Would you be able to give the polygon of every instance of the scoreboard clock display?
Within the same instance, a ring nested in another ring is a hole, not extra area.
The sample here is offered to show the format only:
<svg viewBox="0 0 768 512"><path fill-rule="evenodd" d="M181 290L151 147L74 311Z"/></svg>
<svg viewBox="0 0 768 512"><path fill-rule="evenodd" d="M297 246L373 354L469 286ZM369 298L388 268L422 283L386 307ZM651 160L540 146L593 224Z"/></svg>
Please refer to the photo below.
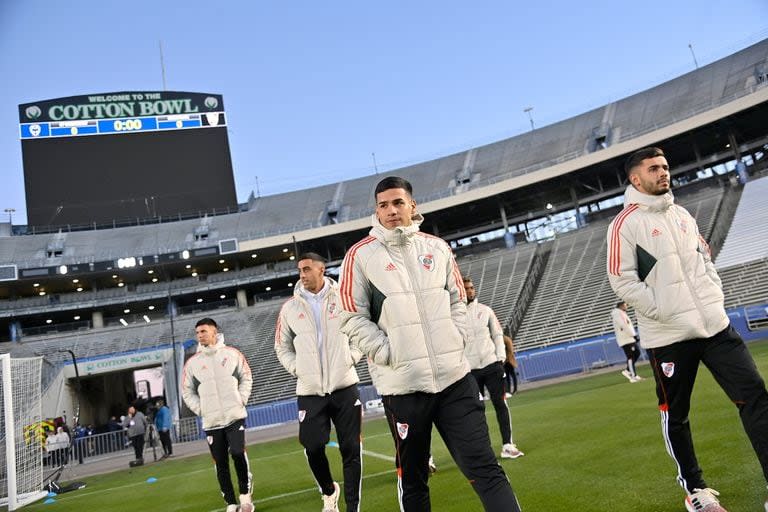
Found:
<svg viewBox="0 0 768 512"><path fill-rule="evenodd" d="M71 97L27 103L19 106L20 129L27 200L27 215L30 226L62 226L120 223L140 219L228 210L236 211L237 205L223 100L220 95L200 93L139 91Z"/></svg>

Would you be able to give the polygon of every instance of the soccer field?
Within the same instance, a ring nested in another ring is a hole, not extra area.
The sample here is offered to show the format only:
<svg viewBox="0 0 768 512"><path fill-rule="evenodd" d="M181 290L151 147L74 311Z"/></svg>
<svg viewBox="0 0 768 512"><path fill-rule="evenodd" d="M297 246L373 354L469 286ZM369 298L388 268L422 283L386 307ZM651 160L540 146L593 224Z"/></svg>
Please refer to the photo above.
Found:
<svg viewBox="0 0 768 512"><path fill-rule="evenodd" d="M684 511L682 489L676 484L674 463L664 450L653 382L646 364L638 372L647 379L632 385L616 371L525 391L509 400L516 444L527 454L519 459L501 461L525 511L665 512ZM56 497L54 504L33 503L25 510L68 511L126 511L159 512L182 511L208 512L224 510L209 455L200 455L84 479L87 488ZM714 382L708 371L702 366L693 397L691 423L699 458L709 485L721 492L722 503L731 511L761 510L767 493L760 467L739 420L736 409ZM248 453L254 478L254 499L257 511L314 511L321 509L321 500L296 438L248 446ZM364 479L361 511L398 511L391 436L382 418L364 424ZM433 511L482 511L481 504L453 462L436 433L433 448L438 471L430 480ZM768 376L768 340L749 345L763 376ZM487 408L495 452L500 450L500 443L493 408ZM330 448L333 474L341 478L340 458L336 449ZM151 476L157 479L154 483L146 483Z"/></svg>

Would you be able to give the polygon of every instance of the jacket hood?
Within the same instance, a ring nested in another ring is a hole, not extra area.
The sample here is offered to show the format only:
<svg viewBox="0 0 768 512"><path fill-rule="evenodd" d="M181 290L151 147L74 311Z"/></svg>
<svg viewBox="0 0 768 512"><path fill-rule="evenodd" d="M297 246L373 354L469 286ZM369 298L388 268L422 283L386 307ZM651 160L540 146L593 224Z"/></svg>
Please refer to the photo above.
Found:
<svg viewBox="0 0 768 512"><path fill-rule="evenodd" d="M196 352L204 352L210 354L215 353L220 348L225 346L224 335L221 333L217 333L216 340L217 338L217 343L212 346L205 347L199 343L198 344Z"/></svg>
<svg viewBox="0 0 768 512"><path fill-rule="evenodd" d="M294 290L293 295L297 298L304 298L304 293L306 290L301 281L302 280L298 280L294 286ZM324 276L325 282L329 287L329 291L333 290L338 288L338 283L333 279L327 276Z"/></svg>
<svg viewBox="0 0 768 512"><path fill-rule="evenodd" d="M391 230L384 227L379 221L375 214L372 215L372 228L369 234L383 243L387 245L401 246L407 244L413 235L420 230L420 226L424 219L422 215L417 213L412 218L412 224L408 226L399 226Z"/></svg>
<svg viewBox="0 0 768 512"><path fill-rule="evenodd" d="M656 196L643 193L637 190L633 185L629 185L625 191L624 206L626 207L632 204L637 204L645 207L651 211L664 211L674 204L674 197L671 191L662 195Z"/></svg>

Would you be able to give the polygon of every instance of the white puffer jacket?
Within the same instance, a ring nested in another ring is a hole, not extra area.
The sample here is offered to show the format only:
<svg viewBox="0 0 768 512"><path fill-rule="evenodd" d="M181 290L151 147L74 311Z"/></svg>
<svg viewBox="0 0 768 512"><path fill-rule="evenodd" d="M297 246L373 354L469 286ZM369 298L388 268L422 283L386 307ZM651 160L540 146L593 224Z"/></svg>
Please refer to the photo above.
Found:
<svg viewBox="0 0 768 512"><path fill-rule="evenodd" d="M415 215L413 225L386 230L373 215L370 235L359 242L349 250L343 262L340 287L342 303L342 330L369 360L369 367L375 386L382 395L398 395L416 392L438 393L470 372L464 352L467 334L465 294L461 277L450 248L442 239L419 232L422 215Z"/></svg>
<svg viewBox="0 0 768 512"><path fill-rule="evenodd" d="M644 194L629 186L625 194L625 208L612 222L608 230L607 270L610 283L617 295L634 308L637 315L641 345L645 348L655 348L686 340L711 337L726 328L730 322L725 311L721 283L710 257L709 247L700 235L694 218L683 208L674 204L672 193L656 196Z"/></svg>
<svg viewBox="0 0 768 512"><path fill-rule="evenodd" d="M616 307L611 310L611 317L617 344L621 347L634 343L636 332L628 315L621 309Z"/></svg>
<svg viewBox="0 0 768 512"><path fill-rule="evenodd" d="M247 416L246 405L252 389L252 374L246 359L239 350L225 345L223 337L220 333L216 345L205 347L199 344L197 353L188 359L184 366L182 380L182 393L184 401L192 412L202 417L204 430L223 428Z"/></svg>
<svg viewBox="0 0 768 512"><path fill-rule="evenodd" d="M322 299L322 325L323 341L322 358L317 345L317 328L312 308L302 293L304 289L300 281L296 284L293 297L283 305L277 320L275 336L275 351L281 363L289 373L298 379L296 391L298 396L317 395L321 396L356 384L359 380L354 365L361 359L361 352L356 348L351 348L347 337L340 332L341 306L337 283L326 276L327 291Z"/></svg>
<svg viewBox="0 0 768 512"><path fill-rule="evenodd" d="M495 314L491 308L479 302L475 299L467 304L467 315L469 331L469 340L465 350L467 359L472 369L481 369L495 362L503 362L506 358L506 350L504 345L502 328Z"/></svg>

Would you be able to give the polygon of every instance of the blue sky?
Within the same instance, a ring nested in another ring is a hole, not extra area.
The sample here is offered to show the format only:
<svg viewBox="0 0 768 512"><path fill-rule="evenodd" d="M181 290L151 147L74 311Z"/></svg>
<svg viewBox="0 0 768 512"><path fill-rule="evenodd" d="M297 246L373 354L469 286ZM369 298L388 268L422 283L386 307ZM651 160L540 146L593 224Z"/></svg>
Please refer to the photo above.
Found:
<svg viewBox="0 0 768 512"><path fill-rule="evenodd" d="M168 90L218 93L224 95L238 198L243 203L258 181L262 196L374 173L373 152L380 171L405 166L518 134L531 128L523 109L530 106L537 127L561 120L653 86L693 69L690 42L701 66L768 37L768 3L764 0L733 0L727 4L709 1L589 2L461 2L447 1L333 2L299 1L250 2L152 1L114 2L73 0L69 2L0 0L0 209L15 208L14 224L25 224L24 184L18 129L17 104L66 96L129 90L162 90L158 40L163 42Z"/></svg>

